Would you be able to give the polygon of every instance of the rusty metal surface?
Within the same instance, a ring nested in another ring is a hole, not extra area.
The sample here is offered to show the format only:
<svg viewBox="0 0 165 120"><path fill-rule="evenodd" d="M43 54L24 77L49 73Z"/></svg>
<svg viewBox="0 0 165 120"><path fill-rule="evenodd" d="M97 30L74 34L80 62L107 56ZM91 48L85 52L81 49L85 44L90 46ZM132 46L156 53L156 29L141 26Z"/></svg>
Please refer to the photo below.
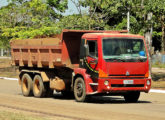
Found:
<svg viewBox="0 0 165 120"><path fill-rule="evenodd" d="M21 46L11 46L12 50L11 48L12 59L12 63L14 63L14 65L21 66L26 66L31 67L36 66L38 67L49 66L49 68L54 68L54 66L58 66L62 65L61 56L61 45L41 46L32 46L26 45L28 46L23 46L19 45Z"/></svg>
<svg viewBox="0 0 165 120"><path fill-rule="evenodd" d="M12 45L26 45L24 46L31 45L29 46L38 45L36 46L41 45L58 45L60 43L61 39L59 38L40 38L38 39L31 39L17 40L13 40L9 43Z"/></svg>

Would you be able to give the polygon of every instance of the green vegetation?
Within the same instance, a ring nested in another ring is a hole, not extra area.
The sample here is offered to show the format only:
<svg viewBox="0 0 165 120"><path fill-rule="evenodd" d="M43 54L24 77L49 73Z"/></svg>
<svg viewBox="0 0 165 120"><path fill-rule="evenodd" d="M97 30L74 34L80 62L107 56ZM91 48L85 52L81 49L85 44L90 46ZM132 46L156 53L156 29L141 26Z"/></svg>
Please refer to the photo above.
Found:
<svg viewBox="0 0 165 120"><path fill-rule="evenodd" d="M156 63L151 65L153 66L151 67L161 68L165 68L165 64Z"/></svg>
<svg viewBox="0 0 165 120"><path fill-rule="evenodd" d="M0 119L3 120L48 120L46 118L34 117L33 117L29 115L25 115L21 113L5 112L6 111L2 111L4 112L0 111Z"/></svg>
<svg viewBox="0 0 165 120"><path fill-rule="evenodd" d="M10 0L8 5L1 8L0 9L0 45L2 46L9 47L9 41L12 39L24 39L29 38L40 37L51 36L51 35L59 33L60 32L59 28L61 27L56 26L55 22L62 17L61 12L64 12L67 7L67 0Z"/></svg>
<svg viewBox="0 0 165 120"><path fill-rule="evenodd" d="M144 35L146 32L150 31L152 25L153 29L153 33L152 37L155 50L160 50L165 51L165 0L69 0L74 3L78 10L80 14L76 14L65 16L62 15L67 9L68 0L8 0L9 4L6 6L0 8L0 47L9 47L9 41L12 39L22 39L31 38L46 37L50 37L55 34L60 33L62 29L79 29L102 30L119 30L126 29L127 25L127 12L130 11L130 25L131 27L130 32L132 33ZM86 12L82 10L82 6L88 8ZM148 18L149 15L152 15L151 19Z"/></svg>
<svg viewBox="0 0 165 120"><path fill-rule="evenodd" d="M152 85L151 86L152 88L165 89L165 81L152 81Z"/></svg>

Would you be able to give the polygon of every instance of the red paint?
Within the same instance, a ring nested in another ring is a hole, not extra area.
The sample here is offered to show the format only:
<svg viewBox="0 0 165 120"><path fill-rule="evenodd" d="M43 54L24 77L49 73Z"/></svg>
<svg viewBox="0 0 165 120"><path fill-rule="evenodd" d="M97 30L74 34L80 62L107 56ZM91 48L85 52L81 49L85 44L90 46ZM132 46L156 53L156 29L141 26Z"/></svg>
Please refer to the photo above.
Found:
<svg viewBox="0 0 165 120"><path fill-rule="evenodd" d="M100 79L98 80L99 84L98 92L100 93L107 92L113 92L122 91L120 92L124 91L122 92L127 91L137 91L148 92L151 87L151 85L147 86L146 83L147 80L150 80L151 83L151 79L134 79L134 85L144 84L144 87L112 87L113 84L122 85L123 83L123 79L113 79L105 78L107 79L103 78L105 79ZM107 87L105 84L104 86L104 81L107 80L109 81L109 84ZM108 86L111 86L110 87L108 90ZM126 80L128 80L127 78Z"/></svg>
<svg viewBox="0 0 165 120"><path fill-rule="evenodd" d="M75 68L74 71L75 75L81 75L83 77L86 87L86 93L89 94L93 92L93 90L91 86L90 87L89 83L93 83L93 81L90 77L90 75L86 74L86 69L80 68Z"/></svg>
<svg viewBox="0 0 165 120"><path fill-rule="evenodd" d="M131 38L140 38L144 40L145 48L146 46L145 41L143 36L137 35L128 34L112 33L106 34L108 33L91 33L93 34L88 33L90 34L85 34L81 37L84 39L92 39L97 40L98 44L98 63L97 68L103 70L103 72L104 72L109 75L109 77L102 79L104 78L98 78L98 87L97 91L98 93L111 92L137 91L148 92L151 86L152 85L147 86L146 84L147 80L150 80L151 83L151 79L145 78L145 74L149 71L149 65L148 58L146 62L107 62L103 59L102 42L102 38L105 37L113 37L118 38L122 37ZM134 80L134 85L144 84L144 87L113 87L110 85L114 84L119 85L123 84L123 80ZM109 85L109 89L105 84L104 86L104 81L107 80L108 80L110 84ZM130 72L130 76L123 78L128 70L129 74ZM148 52L146 47L146 52L148 57ZM87 79L86 81L88 81ZM93 92L95 92L94 90ZM119 79L120 78L122 79Z"/></svg>

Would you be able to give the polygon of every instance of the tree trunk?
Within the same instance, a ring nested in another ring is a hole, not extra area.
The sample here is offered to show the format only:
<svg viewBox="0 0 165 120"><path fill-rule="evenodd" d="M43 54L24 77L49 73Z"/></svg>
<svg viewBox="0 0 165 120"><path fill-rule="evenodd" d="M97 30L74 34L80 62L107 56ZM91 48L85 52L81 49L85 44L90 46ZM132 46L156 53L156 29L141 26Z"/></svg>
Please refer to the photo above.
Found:
<svg viewBox="0 0 165 120"><path fill-rule="evenodd" d="M145 34L145 38L148 50L149 60L149 69L151 74L152 70L152 68L151 70L152 66L152 60L151 62L152 58L151 60L152 55L151 57L152 43L152 23L150 27L151 28L147 28L147 32ZM147 21L150 21L152 18L152 13L148 13L147 17Z"/></svg>
<svg viewBox="0 0 165 120"><path fill-rule="evenodd" d="M152 65L151 62L152 64L151 59L151 53L152 43L151 45L152 41L152 37L150 36L152 36L150 32L149 31L145 33L145 38L147 46L149 58L149 66L150 74L152 70L151 67L152 69Z"/></svg>
<svg viewBox="0 0 165 120"><path fill-rule="evenodd" d="M4 51L2 47L1 50L1 56L4 56L4 53L3 55Z"/></svg>
<svg viewBox="0 0 165 120"><path fill-rule="evenodd" d="M164 54L165 50L165 23L164 25L165 16L163 15L161 20L162 28L162 35L161 46L161 50Z"/></svg>

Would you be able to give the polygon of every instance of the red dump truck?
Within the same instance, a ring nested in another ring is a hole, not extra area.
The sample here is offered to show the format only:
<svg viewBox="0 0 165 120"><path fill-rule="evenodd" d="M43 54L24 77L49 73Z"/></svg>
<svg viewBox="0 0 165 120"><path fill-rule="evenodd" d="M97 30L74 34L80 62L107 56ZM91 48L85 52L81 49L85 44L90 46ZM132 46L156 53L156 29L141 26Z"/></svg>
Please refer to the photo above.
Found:
<svg viewBox="0 0 165 120"><path fill-rule="evenodd" d="M149 64L148 53L145 41L143 36L130 34L126 33L126 31L99 31L77 30L65 30L59 35L57 35L53 38L28 39L26 40L12 40L11 43L12 64L19 67L20 74L19 75L19 81L22 90L22 94L25 96L45 97L49 94L52 94L54 90L60 92L64 95L69 95L70 93L74 93L75 100L79 102L83 102L87 100L91 95L117 95L124 96L125 102L137 102L139 98L141 92L149 92L151 85L151 81L149 69Z"/></svg>

